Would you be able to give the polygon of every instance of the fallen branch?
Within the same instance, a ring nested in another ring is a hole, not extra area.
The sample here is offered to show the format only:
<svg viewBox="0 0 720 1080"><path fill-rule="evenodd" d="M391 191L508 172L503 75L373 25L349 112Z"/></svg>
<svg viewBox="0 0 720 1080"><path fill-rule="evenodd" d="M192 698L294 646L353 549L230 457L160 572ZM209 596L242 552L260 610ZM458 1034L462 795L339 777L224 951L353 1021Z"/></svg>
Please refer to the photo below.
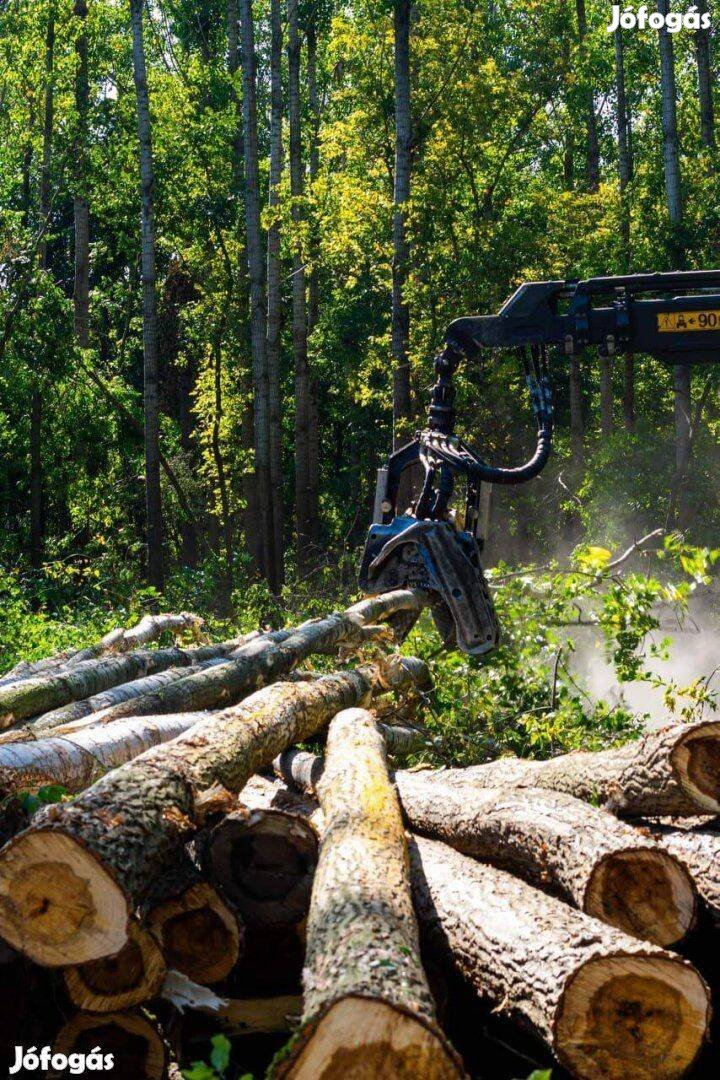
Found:
<svg viewBox="0 0 720 1080"><path fill-rule="evenodd" d="M710 1014L709 991L694 968L678 956L637 940L575 910L501 870L477 862L438 842L416 838L410 844L411 870L416 908L428 949L448 969L456 971L504 1017L528 1027L550 1047L563 1066L581 1080L626 1080L678 1079L691 1067L707 1036Z"/></svg>
<svg viewBox="0 0 720 1080"><path fill-rule="evenodd" d="M371 714L361 709L349 709L336 716L329 729L325 767L317 788L324 819L323 840L314 884L308 927L302 1025L273 1068L275 1077L345 1076L360 1069L370 1075L394 1077L455 1078L464 1075L459 1061L437 1025L432 997L420 962L417 928L412 906L403 823L396 796L388 775L383 742Z"/></svg>
<svg viewBox="0 0 720 1080"><path fill-rule="evenodd" d="M447 783L484 787L541 787L563 792L600 805L622 817L689 816L720 812L720 721L699 721L692 724L679 724L651 732L621 747L598 752L577 752L542 761L507 758L468 768L445 770L442 775Z"/></svg>
<svg viewBox="0 0 720 1080"><path fill-rule="evenodd" d="M386 661L306 682L278 684L257 692L245 701L193 726L189 731L114 770L72 801L39 810L30 828L10 841L0 854L0 932L10 943L38 962L49 966L80 963L117 952L126 940L127 917L147 896L155 880L175 861L185 841L198 825L198 797L205 791L221 788L238 793L253 774L270 764L284 748L314 736L341 708L370 700L373 693L401 687L428 674L424 664L410 658L393 657Z"/></svg>

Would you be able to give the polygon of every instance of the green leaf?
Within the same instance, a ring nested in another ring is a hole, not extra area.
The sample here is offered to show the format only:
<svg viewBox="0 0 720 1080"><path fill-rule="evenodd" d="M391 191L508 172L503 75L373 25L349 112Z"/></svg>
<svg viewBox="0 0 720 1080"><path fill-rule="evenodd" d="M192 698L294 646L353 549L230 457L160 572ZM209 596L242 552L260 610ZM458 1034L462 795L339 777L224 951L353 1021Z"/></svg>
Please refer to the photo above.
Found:
<svg viewBox="0 0 720 1080"><path fill-rule="evenodd" d="M218 1034L212 1037L211 1042L213 1048L210 1057L211 1065L222 1075L229 1064L231 1049L231 1044L227 1037L221 1034Z"/></svg>

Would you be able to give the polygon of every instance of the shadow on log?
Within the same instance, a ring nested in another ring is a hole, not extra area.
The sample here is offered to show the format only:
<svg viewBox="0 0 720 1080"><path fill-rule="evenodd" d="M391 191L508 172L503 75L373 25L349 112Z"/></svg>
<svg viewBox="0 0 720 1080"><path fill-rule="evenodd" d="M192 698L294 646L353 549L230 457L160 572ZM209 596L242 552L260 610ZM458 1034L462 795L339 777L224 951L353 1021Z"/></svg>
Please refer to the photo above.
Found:
<svg viewBox="0 0 720 1080"><path fill-rule="evenodd" d="M168 1065L168 1056L165 1044L158 1030L140 1014L132 1012L97 1014L80 1012L69 1020L59 1033L54 1046L54 1053L65 1055L76 1054L90 1055L99 1046L103 1056L112 1055L114 1066L107 1073L126 1080L164 1080ZM65 1070L47 1073L49 1080L56 1080L69 1074Z"/></svg>

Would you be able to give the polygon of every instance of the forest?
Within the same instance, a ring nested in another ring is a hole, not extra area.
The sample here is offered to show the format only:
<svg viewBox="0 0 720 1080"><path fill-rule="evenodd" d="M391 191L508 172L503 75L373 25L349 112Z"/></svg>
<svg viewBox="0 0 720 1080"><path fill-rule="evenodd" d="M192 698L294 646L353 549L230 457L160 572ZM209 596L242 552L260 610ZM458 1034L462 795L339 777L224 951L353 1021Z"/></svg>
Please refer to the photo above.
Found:
<svg viewBox="0 0 720 1080"><path fill-rule="evenodd" d="M374 504L377 469L423 425L447 326L459 316L494 314L523 282L715 268L720 264L720 133L718 129L716 0L646 8L693 16L658 28L598 0L88 0L0 0L0 672L0 699L39 662L65 675L78 659L122 653L138 626L160 625L143 643L180 628L169 663L133 668L128 687L173 664L210 666L256 634L274 644L307 619L344 619L359 597L358 570ZM400 760L433 769L484 766L505 753L542 762L575 751L614 751L662 725L712 722L717 705L720 419L720 365L668 365L640 352L557 351L549 355L556 427L552 455L541 477L521 487L484 486L482 561L502 629L498 650L478 659L445 649L427 611L418 618L401 650L426 664L434 685L412 700L428 738ZM503 349L457 369L458 432L492 464L517 464L533 453L533 422L523 372L512 349ZM489 1037L503 1061L491 1075L508 1080L565 1059L523 1054L505 1029ZM116 680L0 716L0 726L43 721L96 694L111 693ZM263 1071L254 1059L231 1058L222 1038L186 1076L196 1080ZM327 653L386 641L371 622L323 643L311 677L331 678ZM137 710L199 717L229 701L219 680L216 695L177 697L177 707ZM76 790L59 783L39 799L63 802ZM310 729L293 741L318 748Z"/></svg>

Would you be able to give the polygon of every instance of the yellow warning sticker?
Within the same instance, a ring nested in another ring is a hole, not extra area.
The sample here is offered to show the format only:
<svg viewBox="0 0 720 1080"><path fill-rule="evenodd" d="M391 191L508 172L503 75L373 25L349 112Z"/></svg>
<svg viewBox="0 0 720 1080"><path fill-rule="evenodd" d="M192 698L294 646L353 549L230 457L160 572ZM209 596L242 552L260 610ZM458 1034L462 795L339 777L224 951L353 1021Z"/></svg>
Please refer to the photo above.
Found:
<svg viewBox="0 0 720 1080"><path fill-rule="evenodd" d="M680 311L663 313L657 316L659 332L680 332L697 331L720 330L720 310L690 311Z"/></svg>

